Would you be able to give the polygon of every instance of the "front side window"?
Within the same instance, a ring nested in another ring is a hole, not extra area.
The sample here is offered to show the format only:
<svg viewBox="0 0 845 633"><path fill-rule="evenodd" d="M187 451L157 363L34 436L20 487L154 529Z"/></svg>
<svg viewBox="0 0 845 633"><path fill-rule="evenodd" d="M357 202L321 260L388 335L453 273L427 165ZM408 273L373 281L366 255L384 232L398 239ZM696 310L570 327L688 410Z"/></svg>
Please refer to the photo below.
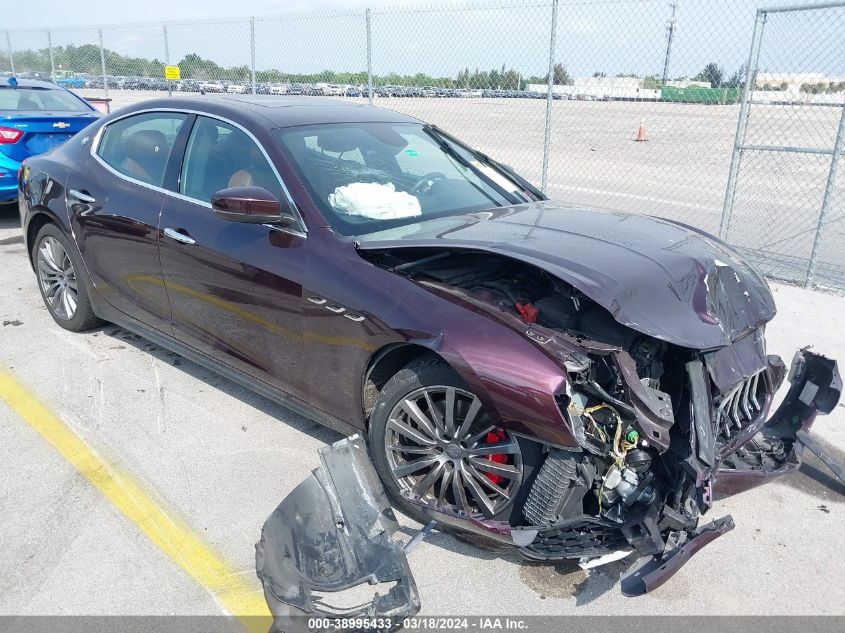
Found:
<svg viewBox="0 0 845 633"><path fill-rule="evenodd" d="M262 187L274 195L279 195L281 188L278 178L258 145L243 131L222 121L200 116L195 123L188 142L180 180L180 193L207 204L215 192L226 188L251 186Z"/></svg>
<svg viewBox="0 0 845 633"><path fill-rule="evenodd" d="M97 152L103 161L122 174L145 183L159 187L163 186L166 167L176 138L187 117L185 114L165 112L152 112L130 116L116 121L105 127Z"/></svg>
<svg viewBox="0 0 845 633"><path fill-rule="evenodd" d="M492 162L430 127L414 123L339 123L286 128L275 132L279 141L318 207L335 230L344 235L363 234L421 220L471 212L538 199L540 194L526 183L497 167Z"/></svg>

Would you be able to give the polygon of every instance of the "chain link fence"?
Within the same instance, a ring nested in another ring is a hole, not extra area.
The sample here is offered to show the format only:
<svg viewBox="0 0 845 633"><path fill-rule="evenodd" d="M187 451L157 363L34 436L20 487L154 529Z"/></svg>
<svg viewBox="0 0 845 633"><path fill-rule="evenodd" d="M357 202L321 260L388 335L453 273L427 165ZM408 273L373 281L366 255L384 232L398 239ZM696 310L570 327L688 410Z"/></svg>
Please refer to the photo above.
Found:
<svg viewBox="0 0 845 633"><path fill-rule="evenodd" d="M772 278L845 290L845 250L837 247L845 229L842 188L830 172L845 96L845 56L840 45L845 32L845 2L807 2L802 10L760 12L766 0L515 0L447 6L380 8L199 21L7 32L7 55L0 55L0 71L52 78L85 96L111 98L112 110L140 100L167 94L245 93L315 95L377 105L409 114L436 124L523 174L555 199L569 203L663 217L698 226L735 244ZM164 66L179 66L181 80L165 81ZM791 152L754 149L757 145L820 150Z"/></svg>
<svg viewBox="0 0 845 633"><path fill-rule="evenodd" d="M845 285L845 260L841 247L845 233L844 180L835 177L845 135L845 81L841 43L845 27L845 3L822 3L809 8L798 5L761 10L757 13L750 52L747 85L740 112L720 230L721 236L740 248L767 276L840 289Z"/></svg>

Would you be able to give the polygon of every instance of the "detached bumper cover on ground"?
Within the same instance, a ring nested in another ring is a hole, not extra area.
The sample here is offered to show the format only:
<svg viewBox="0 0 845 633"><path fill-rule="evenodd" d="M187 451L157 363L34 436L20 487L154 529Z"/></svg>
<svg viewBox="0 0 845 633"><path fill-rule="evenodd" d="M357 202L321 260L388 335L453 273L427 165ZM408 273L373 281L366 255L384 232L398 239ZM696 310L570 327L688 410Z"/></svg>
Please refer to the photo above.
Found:
<svg viewBox="0 0 845 633"><path fill-rule="evenodd" d="M397 618L418 613L420 606L416 586L401 544L392 538L398 524L379 480L367 455L366 443L357 435L337 442L320 450L321 467L316 470L282 501L263 526L261 539L256 546L256 569L264 587L265 596L274 616L319 614L346 617L379 615ZM334 604L319 594L342 592L367 583L383 585L382 593L374 592L368 602L351 606Z"/></svg>

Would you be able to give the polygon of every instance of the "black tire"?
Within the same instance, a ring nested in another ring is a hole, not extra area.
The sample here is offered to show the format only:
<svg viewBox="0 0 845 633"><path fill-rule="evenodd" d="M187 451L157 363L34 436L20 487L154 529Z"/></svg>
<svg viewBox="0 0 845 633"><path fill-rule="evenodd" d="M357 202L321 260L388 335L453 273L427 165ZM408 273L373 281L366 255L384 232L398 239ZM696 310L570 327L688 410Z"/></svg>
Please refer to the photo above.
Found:
<svg viewBox="0 0 845 633"><path fill-rule="evenodd" d="M104 323L94 313L89 296L90 281L75 248L71 245L62 231L54 223L48 223L40 229L32 245L31 255L36 271L37 283L47 310L56 323L63 328L75 332L82 332L93 328ZM76 306L75 310L70 318L63 318L51 304L48 298L39 273L39 250L48 238L56 240L62 247L71 263L76 283Z"/></svg>
<svg viewBox="0 0 845 633"><path fill-rule="evenodd" d="M430 519L418 504L413 503L404 496L400 484L394 475L389 461L386 435L391 414L400 402L408 396L425 387L453 387L474 395L466 384L454 370L440 358L432 356L416 360L395 374L383 387L371 414L368 435L368 444L372 460L385 488L395 507L408 516L424 524ZM522 470L521 480L515 484L510 501L505 503L493 513L485 513L486 518L515 523L521 518L521 508L526 492L526 485L539 457L537 444L509 435L519 445L519 456L508 457L512 460L518 459ZM478 416L482 426L488 425L489 421L482 409Z"/></svg>

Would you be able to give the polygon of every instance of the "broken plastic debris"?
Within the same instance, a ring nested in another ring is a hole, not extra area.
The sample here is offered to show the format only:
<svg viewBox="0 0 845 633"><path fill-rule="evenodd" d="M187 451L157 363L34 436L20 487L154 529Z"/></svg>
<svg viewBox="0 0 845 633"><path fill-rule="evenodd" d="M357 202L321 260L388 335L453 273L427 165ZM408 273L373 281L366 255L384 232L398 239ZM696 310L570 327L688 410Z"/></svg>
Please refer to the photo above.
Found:
<svg viewBox="0 0 845 633"><path fill-rule="evenodd" d="M328 197L329 204L343 214L375 219L394 219L421 216L421 208L417 198L405 192L396 191L393 183L382 184L374 182L370 183L357 182L338 187Z"/></svg>

